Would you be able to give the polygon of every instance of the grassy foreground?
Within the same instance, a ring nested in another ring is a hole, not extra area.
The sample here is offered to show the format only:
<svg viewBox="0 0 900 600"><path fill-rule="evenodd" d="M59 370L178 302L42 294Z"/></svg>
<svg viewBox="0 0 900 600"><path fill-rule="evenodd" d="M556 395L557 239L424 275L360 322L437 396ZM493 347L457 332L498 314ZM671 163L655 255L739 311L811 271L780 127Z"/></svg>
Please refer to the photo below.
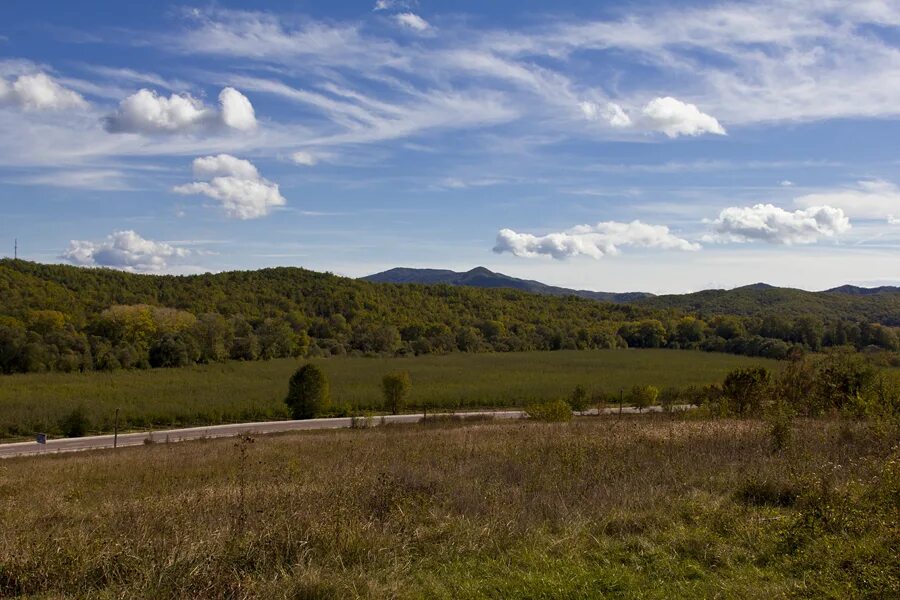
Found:
<svg viewBox="0 0 900 600"><path fill-rule="evenodd" d="M773 453L768 427L763 422L592 417L561 425L530 422L426 425L279 436L247 441L224 440L143 447L112 452L7 460L0 465L0 596L247 598L677 598L888 598L900 594L900 461L897 431L856 422L809 421L796 424L793 442L785 451Z"/></svg>
<svg viewBox="0 0 900 600"><path fill-rule="evenodd" d="M330 381L333 402L337 410L380 410L382 403L380 384L383 374L400 369L410 371L413 383L410 408L428 407L444 409L521 406L568 395L576 384L610 393L639 384L680 387L720 382L727 372L739 366L762 365L775 369L779 362L724 354L668 350L620 350L479 354L458 354L401 358L339 358L314 360L324 368ZM0 439L31 435L37 431L59 433L59 421L79 405L85 407L93 432L112 431L115 408L121 408L121 424L126 428L181 426L286 418L287 412L283 402L289 378L300 361L287 359L264 362L237 362L173 369L65 374L59 373L0 376Z"/></svg>

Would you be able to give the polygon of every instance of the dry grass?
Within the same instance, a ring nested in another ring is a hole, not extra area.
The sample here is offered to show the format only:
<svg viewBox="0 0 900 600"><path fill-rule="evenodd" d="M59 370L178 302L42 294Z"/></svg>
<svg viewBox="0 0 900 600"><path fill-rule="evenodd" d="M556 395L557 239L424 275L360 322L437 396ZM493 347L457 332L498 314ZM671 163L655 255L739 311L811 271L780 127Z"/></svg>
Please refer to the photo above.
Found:
<svg viewBox="0 0 900 600"><path fill-rule="evenodd" d="M491 598L714 597L893 597L899 590L897 505L900 489L896 430L862 423L812 421L801 423L788 450L774 454L768 428L763 422L647 418L582 418L569 423L451 423L291 435L153 446L92 454L7 460L0 464L0 594L89 597Z"/></svg>

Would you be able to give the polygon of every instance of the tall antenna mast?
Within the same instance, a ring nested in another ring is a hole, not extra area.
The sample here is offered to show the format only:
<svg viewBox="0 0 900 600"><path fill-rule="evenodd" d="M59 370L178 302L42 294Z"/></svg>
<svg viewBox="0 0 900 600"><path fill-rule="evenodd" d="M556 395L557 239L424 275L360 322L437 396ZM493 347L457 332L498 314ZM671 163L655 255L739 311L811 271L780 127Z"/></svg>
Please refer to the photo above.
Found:
<svg viewBox="0 0 900 600"><path fill-rule="evenodd" d="M15 238L14 243L14 260L17 260L17 238Z"/></svg>

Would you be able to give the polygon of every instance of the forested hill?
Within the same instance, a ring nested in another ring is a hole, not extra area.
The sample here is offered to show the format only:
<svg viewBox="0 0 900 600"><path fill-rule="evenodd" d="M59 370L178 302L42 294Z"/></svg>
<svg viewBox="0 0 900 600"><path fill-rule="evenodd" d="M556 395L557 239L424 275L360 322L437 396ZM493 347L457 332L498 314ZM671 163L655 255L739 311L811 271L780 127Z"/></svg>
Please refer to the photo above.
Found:
<svg viewBox="0 0 900 600"><path fill-rule="evenodd" d="M436 269L402 268L402 267L363 277L363 280L379 283L405 283L431 285L443 284L484 288L510 288L538 294L557 296L574 296L607 302L630 302L638 299L652 296L652 294L640 292L629 292L621 293L571 289L548 285L534 280L526 280L491 271L483 267L477 267L465 272L457 272L450 270Z"/></svg>
<svg viewBox="0 0 900 600"><path fill-rule="evenodd" d="M896 327L900 326L900 288L885 287L868 289L845 286L822 292L811 292L795 289L775 287L763 284L756 284L729 290L707 290L690 294L658 296L637 300L636 305L658 309L674 309L706 317L723 314L750 317L781 317L789 319L810 316L825 320L837 319L867 321Z"/></svg>
<svg viewBox="0 0 900 600"><path fill-rule="evenodd" d="M875 346L898 350L897 330L877 323L898 324L898 295L889 293L858 296L837 293L826 295L786 290L750 289L656 298L635 304L610 304L572 296L556 297L508 289L487 289L461 286L379 284L291 267L187 276L146 275L0 259L0 372L134 368L183 365L229 359L250 360L289 356L360 354L398 354L643 347L689 348L782 358L795 346L816 350L831 345Z"/></svg>

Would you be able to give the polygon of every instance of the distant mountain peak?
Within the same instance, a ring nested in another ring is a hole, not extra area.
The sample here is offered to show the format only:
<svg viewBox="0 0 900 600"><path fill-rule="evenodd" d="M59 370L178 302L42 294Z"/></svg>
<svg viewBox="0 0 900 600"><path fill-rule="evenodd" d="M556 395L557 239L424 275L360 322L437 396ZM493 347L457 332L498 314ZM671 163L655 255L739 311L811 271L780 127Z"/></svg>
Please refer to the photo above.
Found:
<svg viewBox="0 0 900 600"><path fill-rule="evenodd" d="M556 296L574 296L608 302L624 303L653 296L652 294L637 292L619 293L578 290L552 286L536 281L517 278L492 271L484 266L478 266L466 272L457 272L449 270L433 269L396 268L361 278L364 280L377 283L412 284L434 285L441 284L485 288L504 288L515 289L531 293Z"/></svg>

